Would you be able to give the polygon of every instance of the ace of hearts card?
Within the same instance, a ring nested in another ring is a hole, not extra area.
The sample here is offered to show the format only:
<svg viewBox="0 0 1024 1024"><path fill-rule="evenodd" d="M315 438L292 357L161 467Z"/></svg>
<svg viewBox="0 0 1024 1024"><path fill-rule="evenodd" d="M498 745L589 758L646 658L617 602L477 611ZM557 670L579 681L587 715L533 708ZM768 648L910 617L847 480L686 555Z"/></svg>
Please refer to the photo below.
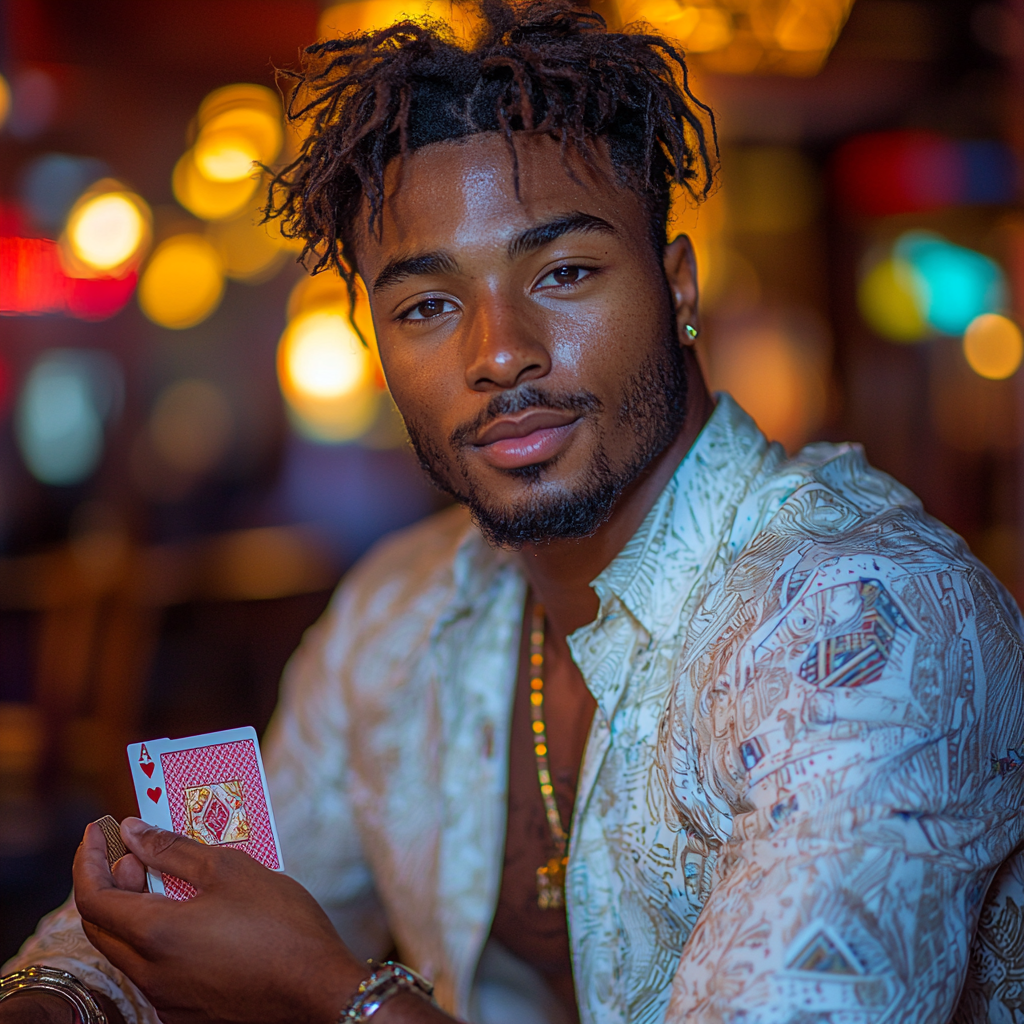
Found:
<svg viewBox="0 0 1024 1024"><path fill-rule="evenodd" d="M251 726L172 740L166 738L131 744L127 750L141 818L149 824L181 834L205 845L229 845L242 850L272 870L283 870L283 863L256 733ZM178 900L190 899L196 890L185 880L151 869L148 873L150 890Z"/></svg>

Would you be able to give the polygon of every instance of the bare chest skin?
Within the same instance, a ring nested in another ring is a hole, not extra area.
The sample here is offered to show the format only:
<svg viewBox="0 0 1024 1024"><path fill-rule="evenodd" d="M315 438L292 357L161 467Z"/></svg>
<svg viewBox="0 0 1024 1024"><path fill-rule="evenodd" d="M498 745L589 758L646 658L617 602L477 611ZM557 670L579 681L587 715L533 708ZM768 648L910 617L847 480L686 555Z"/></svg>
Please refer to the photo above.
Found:
<svg viewBox="0 0 1024 1024"><path fill-rule="evenodd" d="M565 910L541 910L537 904L536 870L555 854L540 792L532 739L528 674L530 598L521 634L519 664L511 727L507 829L501 890L491 933L505 948L543 974L565 1008L570 1021L578 1021ZM570 824L580 767L592 718L596 706L564 641L548 628L545 649L545 707L550 762L555 793L564 827Z"/></svg>

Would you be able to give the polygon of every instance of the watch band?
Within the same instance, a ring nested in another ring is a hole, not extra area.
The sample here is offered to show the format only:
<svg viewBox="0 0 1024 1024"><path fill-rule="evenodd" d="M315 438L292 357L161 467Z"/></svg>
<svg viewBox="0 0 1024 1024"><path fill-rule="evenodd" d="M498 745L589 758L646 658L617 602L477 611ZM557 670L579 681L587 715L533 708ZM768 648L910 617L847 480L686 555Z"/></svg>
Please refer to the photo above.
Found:
<svg viewBox="0 0 1024 1024"><path fill-rule="evenodd" d="M410 968L394 961L388 961L377 965L372 974L361 983L351 1002L340 1014L337 1024L365 1024L387 1000L402 992L412 992L433 1003L433 985L419 974Z"/></svg>
<svg viewBox="0 0 1024 1024"><path fill-rule="evenodd" d="M32 991L48 992L62 998L73 1006L83 1024L108 1024L106 1016L91 992L73 975L65 971L43 966L31 966L0 978L0 1003L21 992Z"/></svg>

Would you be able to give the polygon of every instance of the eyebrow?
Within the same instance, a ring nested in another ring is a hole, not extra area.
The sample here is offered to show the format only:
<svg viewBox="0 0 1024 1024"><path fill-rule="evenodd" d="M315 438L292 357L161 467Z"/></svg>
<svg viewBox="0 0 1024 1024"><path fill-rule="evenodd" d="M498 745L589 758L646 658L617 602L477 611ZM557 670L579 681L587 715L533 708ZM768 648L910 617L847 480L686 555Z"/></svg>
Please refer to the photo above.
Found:
<svg viewBox="0 0 1024 1024"><path fill-rule="evenodd" d="M560 216L545 223L526 230L508 244L508 254L511 259L517 259L529 254L567 234L576 232L618 234L614 226L602 218L580 212L576 212Z"/></svg>
<svg viewBox="0 0 1024 1024"><path fill-rule="evenodd" d="M402 256L389 261L374 280L373 289L377 291L410 276L436 274L457 273L459 268L456 260L450 254L443 251L438 251L414 256Z"/></svg>
<svg viewBox="0 0 1024 1024"><path fill-rule="evenodd" d="M573 232L619 234L612 224L600 217L580 212L572 212L526 230L509 242L507 250L510 260L521 258L566 235ZM377 291L410 276L459 273L459 263L450 253L440 250L412 256L400 256L388 262L374 280L373 290Z"/></svg>

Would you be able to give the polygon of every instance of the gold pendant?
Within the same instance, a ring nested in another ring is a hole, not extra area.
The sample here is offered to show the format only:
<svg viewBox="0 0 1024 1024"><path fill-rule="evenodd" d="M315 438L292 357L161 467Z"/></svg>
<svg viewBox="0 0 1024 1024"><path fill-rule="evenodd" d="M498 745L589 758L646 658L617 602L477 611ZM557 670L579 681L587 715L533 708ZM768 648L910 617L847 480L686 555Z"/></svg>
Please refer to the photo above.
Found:
<svg viewBox="0 0 1024 1024"><path fill-rule="evenodd" d="M539 908L543 910L564 908L565 904L564 892L566 868L568 857L550 859L546 865L538 868L536 872L537 889L538 893L537 900Z"/></svg>

